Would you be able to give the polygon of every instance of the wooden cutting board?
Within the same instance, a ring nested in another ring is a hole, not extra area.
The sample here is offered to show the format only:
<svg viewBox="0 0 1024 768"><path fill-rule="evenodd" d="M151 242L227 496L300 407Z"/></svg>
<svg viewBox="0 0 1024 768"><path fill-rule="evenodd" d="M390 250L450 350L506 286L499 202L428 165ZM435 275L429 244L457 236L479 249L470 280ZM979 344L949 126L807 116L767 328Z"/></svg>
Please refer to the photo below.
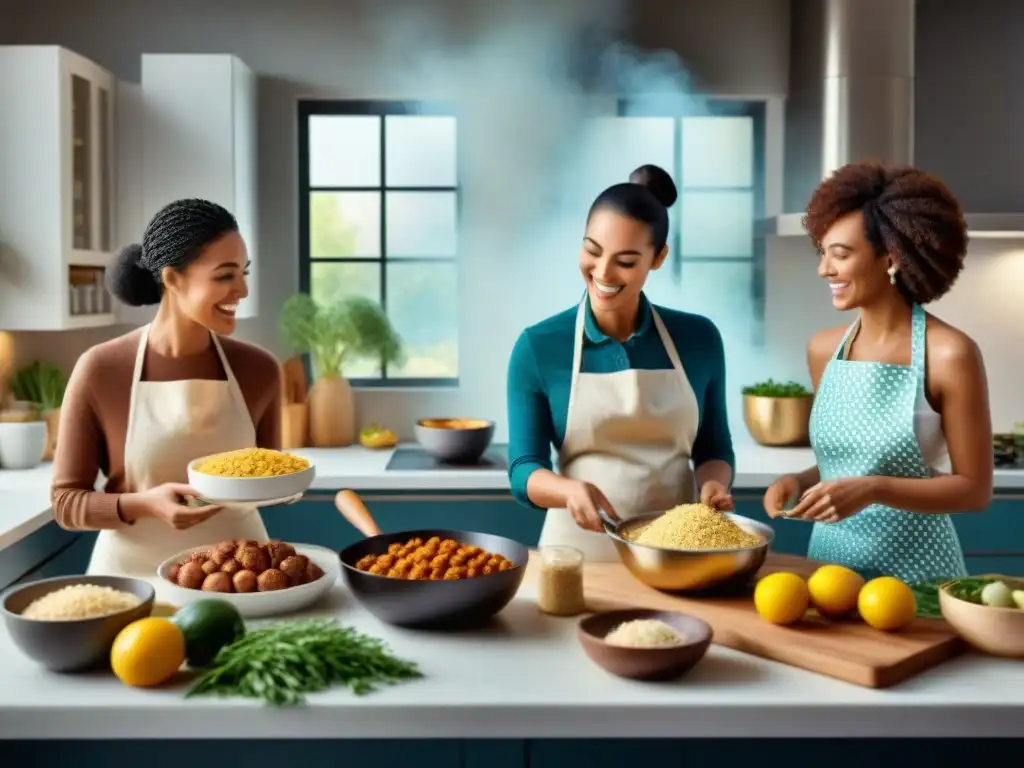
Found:
<svg viewBox="0 0 1024 768"><path fill-rule="evenodd" d="M918 619L901 631L890 633L878 631L855 619L839 622L828 622L811 613L802 623L788 627L775 626L764 621L756 614L751 597L682 597L661 592L639 583L621 563L587 563L584 574L586 602L591 611L642 608L683 612L701 618L713 627L715 643L763 658L772 660L870 688L885 688L899 683L963 652L967 646L942 620ZM808 577L819 564L801 557L771 554L758 577L777 571L790 571ZM537 556L532 554L527 578L537 579L540 567Z"/></svg>

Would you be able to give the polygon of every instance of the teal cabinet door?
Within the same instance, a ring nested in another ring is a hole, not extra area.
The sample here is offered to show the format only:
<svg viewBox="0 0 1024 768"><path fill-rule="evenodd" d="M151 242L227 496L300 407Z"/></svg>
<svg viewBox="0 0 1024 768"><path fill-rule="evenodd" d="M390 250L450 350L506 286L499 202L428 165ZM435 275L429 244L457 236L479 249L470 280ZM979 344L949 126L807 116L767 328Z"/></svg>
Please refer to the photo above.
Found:
<svg viewBox="0 0 1024 768"><path fill-rule="evenodd" d="M361 497L382 531L386 533L429 528L442 528L490 533L510 537L530 547L538 544L544 513L522 507L506 494L381 494L365 493ZM263 510L263 517L270 536L287 541L315 544L341 550L363 537L335 508L332 493L314 493L296 504Z"/></svg>
<svg viewBox="0 0 1024 768"><path fill-rule="evenodd" d="M761 494L751 494L739 493L734 496L735 509L736 513L743 516L771 526L775 533L775 539L772 545L772 551L784 554L806 556L811 530L811 524L802 521L783 519L772 519L764 512Z"/></svg>
<svg viewBox="0 0 1024 768"><path fill-rule="evenodd" d="M37 567L17 580L19 584L47 578L85 574L97 534L96 532L76 533L75 538L66 546L54 555L40 563Z"/></svg>
<svg viewBox="0 0 1024 768"><path fill-rule="evenodd" d="M962 547L967 557L987 557L1011 555L1024 555L1024 495L1017 496L996 497L984 513L964 513L952 516L959 536Z"/></svg>

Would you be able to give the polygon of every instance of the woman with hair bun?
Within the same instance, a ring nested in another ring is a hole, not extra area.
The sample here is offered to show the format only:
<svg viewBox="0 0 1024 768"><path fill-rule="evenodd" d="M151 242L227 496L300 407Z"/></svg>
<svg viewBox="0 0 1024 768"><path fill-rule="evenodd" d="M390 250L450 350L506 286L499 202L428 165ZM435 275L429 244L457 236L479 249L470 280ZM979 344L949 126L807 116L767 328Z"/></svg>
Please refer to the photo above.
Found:
<svg viewBox="0 0 1024 768"><path fill-rule="evenodd" d="M602 529L601 512L621 520L699 500L724 510L733 508L729 490L733 475L734 457L725 401L725 365L722 339L715 325L706 317L652 305L642 291L649 272L662 267L668 252L669 208L677 198L675 185L665 170L649 164L634 171L629 182L613 185L599 195L589 210L579 263L586 291L579 304L524 330L513 348L508 370L509 474L513 495L522 505L547 511L540 544L576 546L590 560L618 560L616 552ZM552 471L551 446L558 450L558 472Z"/></svg>
<svg viewBox="0 0 1024 768"><path fill-rule="evenodd" d="M854 324L820 331L809 341L808 361L816 392L809 432L818 465L800 473L779 478L764 494L766 513L814 522L808 557L847 566L866 575L891 575L908 582L967 575L965 561L950 513L985 510L991 500L993 484L992 431L984 364L978 347L966 334L925 311L922 306L946 294L961 272L967 245L966 225L958 200L937 178L909 167L889 169L874 163L856 163L842 167L816 189L806 209L805 226L820 253L818 275L827 282L835 309L858 311Z"/></svg>
<svg viewBox="0 0 1024 768"><path fill-rule="evenodd" d="M247 296L248 254L233 214L211 202L189 198L170 203L150 220L140 244L125 247L108 270L107 283L112 295L132 306L159 305L153 323L88 349L78 360L69 382L62 409L51 496L56 522L68 530L100 530L87 572L151 578L160 562L182 550L227 539L267 539L267 532L256 508L190 507L184 497L198 495L186 485L188 462L203 455L252 447L280 448L281 366L273 356L258 347L225 337L235 330L237 304ZM99 471L105 476L103 491L95 490Z"/></svg>

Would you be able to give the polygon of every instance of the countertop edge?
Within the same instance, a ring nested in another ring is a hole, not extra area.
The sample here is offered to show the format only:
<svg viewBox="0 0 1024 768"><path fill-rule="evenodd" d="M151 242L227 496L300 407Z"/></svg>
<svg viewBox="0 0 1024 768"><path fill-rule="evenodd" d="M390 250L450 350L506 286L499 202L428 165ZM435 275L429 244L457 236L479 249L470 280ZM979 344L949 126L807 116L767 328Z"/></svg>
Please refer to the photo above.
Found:
<svg viewBox="0 0 1024 768"><path fill-rule="evenodd" d="M173 706L46 708L0 708L0 739L244 739L253 738L298 739L364 739L387 738L424 739L650 738L777 738L842 737L880 738L979 737L1001 738L1019 736L1024 705L908 704L895 695L891 703L872 706L841 704L792 705L764 702L737 704L704 703L619 707L584 705L550 707L533 705L367 706L360 699L344 705L314 704L290 712L251 706Z"/></svg>

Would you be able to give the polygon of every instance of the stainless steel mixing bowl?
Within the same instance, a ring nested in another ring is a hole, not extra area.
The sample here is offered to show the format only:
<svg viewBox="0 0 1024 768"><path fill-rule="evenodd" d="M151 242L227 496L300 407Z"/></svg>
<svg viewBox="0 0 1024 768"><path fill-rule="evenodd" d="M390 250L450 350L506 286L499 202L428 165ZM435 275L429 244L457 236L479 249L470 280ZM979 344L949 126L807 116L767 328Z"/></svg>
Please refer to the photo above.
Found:
<svg viewBox="0 0 1024 768"><path fill-rule="evenodd" d="M664 514L654 513L637 517L611 525L606 521L606 530L625 566L642 583L662 591L699 591L748 581L763 565L774 537L774 531L770 526L734 513L724 514L746 531L763 537L763 542L756 546L743 549L708 550L671 550L642 545L629 540L625 536Z"/></svg>

